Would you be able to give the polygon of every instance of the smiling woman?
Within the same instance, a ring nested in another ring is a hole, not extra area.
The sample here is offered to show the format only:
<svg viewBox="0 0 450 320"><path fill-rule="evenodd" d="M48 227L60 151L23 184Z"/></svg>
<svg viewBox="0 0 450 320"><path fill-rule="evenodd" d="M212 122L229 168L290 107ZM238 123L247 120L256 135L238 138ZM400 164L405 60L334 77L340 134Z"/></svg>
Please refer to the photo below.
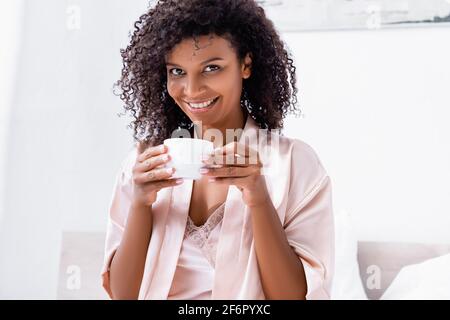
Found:
<svg viewBox="0 0 450 320"><path fill-rule="evenodd" d="M253 1L190 1L161 1L135 23L135 29L129 46L121 52L123 60L122 78L116 83L117 94L125 101L125 110L130 112L135 119L133 123L135 141L144 140L149 144L161 144L177 127L192 129L193 121L189 115L202 113L202 117L210 116L211 112L204 114L195 108L209 99L220 98L214 111L223 108L211 121L217 122L218 118L240 108L251 116L261 128L274 129L282 128L284 116L289 112L296 113L300 112L297 106L295 68L284 44L275 30L272 22L265 17L264 10Z"/></svg>
<svg viewBox="0 0 450 320"><path fill-rule="evenodd" d="M193 121L202 121L205 131L214 128L221 130L224 137L226 128L242 128L244 124L244 114L241 110L240 104L243 79L248 79L251 74L251 61L250 54L246 55L244 59L240 61L235 50L227 39L211 34L192 39L186 39L176 45L168 55L166 64L168 73L167 86L169 94L186 115Z"/></svg>
<svg viewBox="0 0 450 320"><path fill-rule="evenodd" d="M123 63L122 77L118 82L126 109L132 113L136 146L126 159L118 173L110 210L103 272L103 285L113 299L328 299L333 271L333 226L330 179L314 151L306 143L270 131L283 128L283 119L288 111L297 112L295 67L282 41L262 8L252 0L161 0L137 21L130 45L122 51ZM186 181L171 179L175 168L166 168L171 156L164 141L180 128L188 129L195 139L211 140L211 130L219 131L228 143L218 145L214 152L204 159L200 179ZM229 141L228 129L234 132L233 141ZM193 124L198 122L202 124L199 132Z"/></svg>

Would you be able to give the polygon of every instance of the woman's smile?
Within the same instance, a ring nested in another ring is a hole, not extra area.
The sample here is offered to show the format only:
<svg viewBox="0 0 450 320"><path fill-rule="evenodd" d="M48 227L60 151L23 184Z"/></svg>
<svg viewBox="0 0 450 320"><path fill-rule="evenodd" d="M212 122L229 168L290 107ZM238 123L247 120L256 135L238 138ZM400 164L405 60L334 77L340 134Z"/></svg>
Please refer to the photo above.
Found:
<svg viewBox="0 0 450 320"><path fill-rule="evenodd" d="M191 102L185 101L186 104L190 112L196 113L200 113L205 112L210 110L217 105L217 101L219 100L219 97L217 97L212 99L206 100L202 102Z"/></svg>

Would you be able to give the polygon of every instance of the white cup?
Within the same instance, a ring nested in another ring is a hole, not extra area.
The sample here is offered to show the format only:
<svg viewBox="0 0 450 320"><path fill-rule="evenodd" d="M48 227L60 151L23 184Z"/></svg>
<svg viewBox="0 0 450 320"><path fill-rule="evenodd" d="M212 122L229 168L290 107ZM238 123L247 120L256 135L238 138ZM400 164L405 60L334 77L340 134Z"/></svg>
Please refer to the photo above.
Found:
<svg viewBox="0 0 450 320"><path fill-rule="evenodd" d="M168 139L165 139L163 143L168 147L168 153L172 159L164 166L176 168L172 178L181 178L197 180L201 178L200 169L204 165L202 161L203 156L212 153L214 149L214 145L213 142L201 139L183 138L172 138Z"/></svg>

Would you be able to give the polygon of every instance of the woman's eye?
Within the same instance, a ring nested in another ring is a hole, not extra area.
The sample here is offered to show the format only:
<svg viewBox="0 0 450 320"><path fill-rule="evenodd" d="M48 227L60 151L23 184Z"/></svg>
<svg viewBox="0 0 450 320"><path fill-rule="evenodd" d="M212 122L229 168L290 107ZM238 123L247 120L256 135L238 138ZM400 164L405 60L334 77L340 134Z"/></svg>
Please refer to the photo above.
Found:
<svg viewBox="0 0 450 320"><path fill-rule="evenodd" d="M184 73L182 69L178 68L173 68L169 70L169 73L174 76L180 76L184 75ZM212 72L216 71L220 69L220 67L216 65L209 65L203 70L206 72Z"/></svg>
<svg viewBox="0 0 450 320"><path fill-rule="evenodd" d="M210 72L219 70L220 68L219 66L215 65L210 65L206 67L205 70L206 72Z"/></svg>
<svg viewBox="0 0 450 320"><path fill-rule="evenodd" d="M174 69L170 69L169 72L172 75L179 76L183 74L181 69L177 68L172 68Z"/></svg>

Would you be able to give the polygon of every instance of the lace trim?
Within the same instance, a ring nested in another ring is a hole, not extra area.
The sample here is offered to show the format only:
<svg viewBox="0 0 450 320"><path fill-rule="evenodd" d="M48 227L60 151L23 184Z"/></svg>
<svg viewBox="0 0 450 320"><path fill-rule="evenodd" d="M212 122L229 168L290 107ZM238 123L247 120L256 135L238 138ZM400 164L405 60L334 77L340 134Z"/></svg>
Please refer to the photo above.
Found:
<svg viewBox="0 0 450 320"><path fill-rule="evenodd" d="M207 220L204 224L200 226L196 226L189 215L188 218L184 237L190 239L194 242L196 246L200 248L207 259L214 268L215 264L215 258L217 246L217 243L210 243L209 238L210 234L214 228L218 225L223 218L224 213L225 203L223 203L209 216Z"/></svg>

